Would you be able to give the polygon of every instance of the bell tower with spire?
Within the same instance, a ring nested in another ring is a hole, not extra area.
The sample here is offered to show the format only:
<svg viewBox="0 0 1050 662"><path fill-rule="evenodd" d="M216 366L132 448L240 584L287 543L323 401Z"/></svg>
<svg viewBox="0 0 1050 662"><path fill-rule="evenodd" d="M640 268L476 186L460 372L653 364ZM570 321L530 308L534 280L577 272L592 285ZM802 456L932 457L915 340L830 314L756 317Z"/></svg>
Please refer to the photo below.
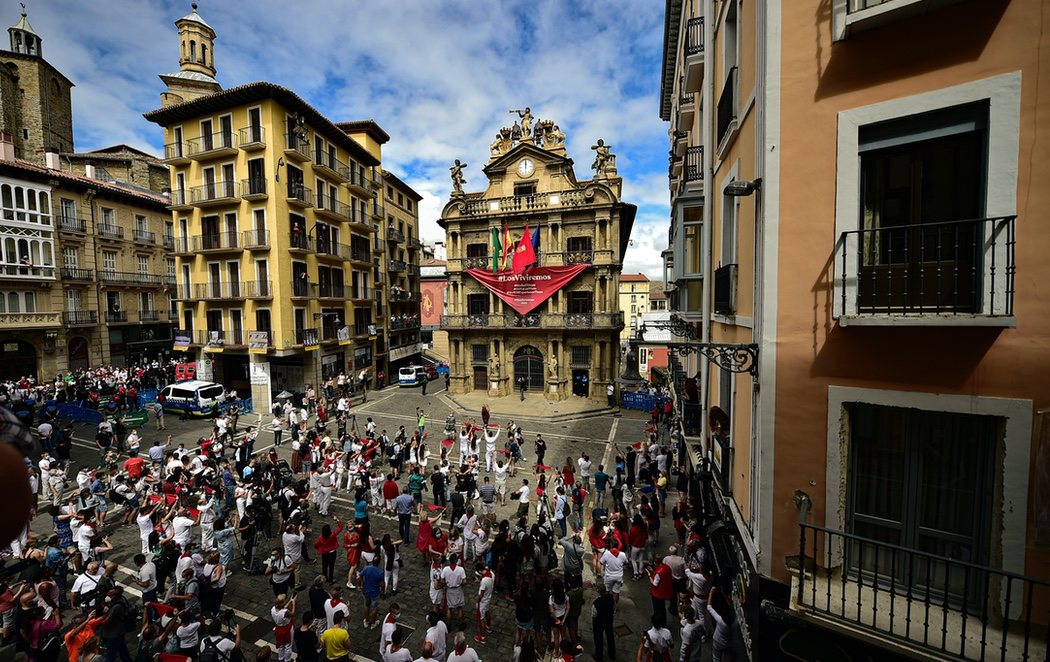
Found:
<svg viewBox="0 0 1050 662"><path fill-rule="evenodd" d="M41 47L41 40L28 21L25 3L22 6L21 18L17 24L9 28L10 46L11 52L29 55L42 56Z"/></svg>
<svg viewBox="0 0 1050 662"><path fill-rule="evenodd" d="M167 90L161 93L162 108L218 92L222 89L215 77L214 44L216 33L212 27L205 22L197 12L198 4L193 2L190 13L175 22L179 38L179 71L171 74L163 74L159 77L167 85Z"/></svg>

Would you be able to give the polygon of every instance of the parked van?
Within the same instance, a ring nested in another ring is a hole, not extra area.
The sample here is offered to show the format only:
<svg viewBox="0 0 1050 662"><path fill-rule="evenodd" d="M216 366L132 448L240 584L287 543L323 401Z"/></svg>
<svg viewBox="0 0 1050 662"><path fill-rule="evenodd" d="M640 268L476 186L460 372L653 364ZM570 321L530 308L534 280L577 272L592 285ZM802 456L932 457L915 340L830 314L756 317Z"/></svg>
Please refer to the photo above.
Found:
<svg viewBox="0 0 1050 662"><path fill-rule="evenodd" d="M189 380L166 386L158 393L157 401L161 403L166 411L175 411L185 413L192 416L206 416L211 414L213 405L225 401L226 394L223 386L216 383L197 380Z"/></svg>
<svg viewBox="0 0 1050 662"><path fill-rule="evenodd" d="M399 369L398 380L400 386L418 386L428 380L427 371L421 366L408 366Z"/></svg>

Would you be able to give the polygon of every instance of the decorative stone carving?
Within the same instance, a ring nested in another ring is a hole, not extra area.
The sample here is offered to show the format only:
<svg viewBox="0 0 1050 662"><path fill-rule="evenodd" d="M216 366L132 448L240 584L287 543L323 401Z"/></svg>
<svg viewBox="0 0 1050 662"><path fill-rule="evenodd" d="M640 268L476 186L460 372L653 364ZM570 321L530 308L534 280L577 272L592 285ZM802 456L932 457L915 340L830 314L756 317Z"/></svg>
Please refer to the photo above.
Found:
<svg viewBox="0 0 1050 662"><path fill-rule="evenodd" d="M596 177L598 177L615 172L615 157L611 152L611 146L605 144L603 139L598 139L597 144L590 146L596 153L592 168L595 172Z"/></svg>
<svg viewBox="0 0 1050 662"><path fill-rule="evenodd" d="M530 106L523 109L512 109L508 112L515 114L521 119L520 131L521 129L521 139L526 140L531 139L532 135L532 127L533 117Z"/></svg>

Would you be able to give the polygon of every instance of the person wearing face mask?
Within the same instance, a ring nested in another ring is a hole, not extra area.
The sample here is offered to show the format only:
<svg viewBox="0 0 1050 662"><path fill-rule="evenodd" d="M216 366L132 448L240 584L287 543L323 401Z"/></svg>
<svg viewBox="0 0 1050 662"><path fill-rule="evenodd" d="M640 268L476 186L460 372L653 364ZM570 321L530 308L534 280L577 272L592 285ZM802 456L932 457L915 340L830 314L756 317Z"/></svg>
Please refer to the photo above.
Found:
<svg viewBox="0 0 1050 662"><path fill-rule="evenodd" d="M276 596L288 593L289 583L294 572L295 564L286 556L281 548L276 547L271 550L270 560L268 560L264 574L270 577L271 586L274 594Z"/></svg>

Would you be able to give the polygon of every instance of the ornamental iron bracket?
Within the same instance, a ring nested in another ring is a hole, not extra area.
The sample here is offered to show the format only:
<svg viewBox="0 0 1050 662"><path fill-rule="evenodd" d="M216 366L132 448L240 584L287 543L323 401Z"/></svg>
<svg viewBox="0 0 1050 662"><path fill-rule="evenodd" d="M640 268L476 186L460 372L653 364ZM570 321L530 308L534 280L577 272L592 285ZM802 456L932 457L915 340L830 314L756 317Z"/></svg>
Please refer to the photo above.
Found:
<svg viewBox="0 0 1050 662"><path fill-rule="evenodd" d="M686 342L673 342L645 341L646 324L642 324L636 331L638 345L662 346L682 355L699 354L721 369L735 373L747 373L756 379L758 375L758 356L759 346L755 344L706 343L698 341L696 326L676 315L671 315L667 322L652 322L653 326L658 329L671 331L672 335L686 339Z"/></svg>

